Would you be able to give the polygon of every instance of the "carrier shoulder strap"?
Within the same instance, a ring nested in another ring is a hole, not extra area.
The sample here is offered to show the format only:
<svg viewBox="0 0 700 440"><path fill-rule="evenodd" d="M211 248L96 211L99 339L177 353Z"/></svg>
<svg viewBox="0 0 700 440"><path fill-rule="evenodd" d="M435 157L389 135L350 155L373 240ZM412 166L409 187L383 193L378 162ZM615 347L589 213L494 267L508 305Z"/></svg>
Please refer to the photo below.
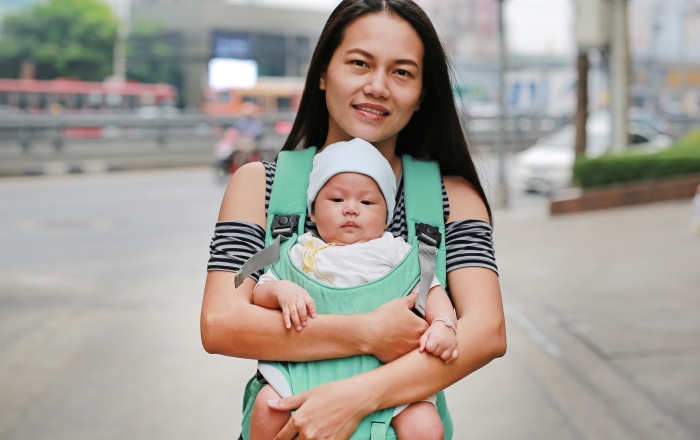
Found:
<svg viewBox="0 0 700 440"><path fill-rule="evenodd" d="M419 256L421 268L421 279L419 289L419 297L416 307L423 315L428 291L434 274L442 285L446 286L446 278L443 205L442 190L442 181L439 166L436 162L417 160L405 154L402 158L406 208L409 242L413 243L415 239L419 239Z"/></svg>
<svg viewBox="0 0 700 440"><path fill-rule="evenodd" d="M276 170L269 203L267 216L266 245L270 245L275 237L273 232L284 226L274 223L276 217L281 221L280 216L299 216L295 219L289 219L295 221L290 232L299 235L303 235L307 209L307 193L309 182L309 177L312 170L314 156L316 152L315 146L306 149L297 151L281 151L278 156Z"/></svg>
<svg viewBox="0 0 700 440"><path fill-rule="evenodd" d="M299 235L303 234L307 208L306 199L309 180L316 148L313 147L298 151L281 151L278 156L275 176L271 192L268 208L265 247L250 258L235 275L235 287L237 288L253 273L278 261L280 257L280 247L281 241L295 234Z"/></svg>

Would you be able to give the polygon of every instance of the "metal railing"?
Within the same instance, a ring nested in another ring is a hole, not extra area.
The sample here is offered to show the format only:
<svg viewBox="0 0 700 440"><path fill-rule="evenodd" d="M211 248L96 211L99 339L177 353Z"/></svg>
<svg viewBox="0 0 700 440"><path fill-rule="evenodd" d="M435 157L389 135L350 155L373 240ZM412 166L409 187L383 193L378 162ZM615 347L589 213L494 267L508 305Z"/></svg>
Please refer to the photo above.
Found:
<svg viewBox="0 0 700 440"><path fill-rule="evenodd" d="M201 113L184 113L176 116L166 117L146 118L131 114L65 115L60 116L42 115L16 115L0 117L0 141L11 144L18 143L27 152L33 144L39 142L52 144L56 150L61 150L68 142L89 140L94 142L114 140L153 141L165 149L170 139L177 138L216 138L221 135L222 129L236 124L242 117L224 116L213 116ZM506 117L506 141L510 149L519 149L527 147L544 135L568 123L570 119L566 117L549 117L534 115L522 115ZM284 127L279 127L278 123L282 122L287 125L294 120L295 113L270 113L262 116L263 126L263 144L267 144L269 148L280 147L286 137ZM492 145L496 140L496 134L499 126L498 117L483 117L481 118L465 118L465 129L477 145Z"/></svg>

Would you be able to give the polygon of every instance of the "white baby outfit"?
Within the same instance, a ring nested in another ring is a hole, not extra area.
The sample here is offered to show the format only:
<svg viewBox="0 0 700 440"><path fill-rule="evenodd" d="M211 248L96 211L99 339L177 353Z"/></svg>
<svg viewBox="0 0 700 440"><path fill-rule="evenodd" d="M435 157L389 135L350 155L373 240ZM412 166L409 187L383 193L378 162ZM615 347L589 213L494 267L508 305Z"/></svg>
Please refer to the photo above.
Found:
<svg viewBox="0 0 700 440"><path fill-rule="evenodd" d="M392 268L398 265L412 248L402 237L394 237L390 232L385 232L382 237L361 243L356 243L348 245L327 247L315 253L315 270L307 272L308 276L319 282L336 287L347 288L369 283L382 277L390 272ZM295 266L303 270L302 251L307 243L311 241L317 249L327 244L323 240L308 232L299 237L296 244L290 249L290 257ZM278 280L270 270L260 277L258 284ZM435 276L430 287L440 284ZM413 291L418 291L416 285Z"/></svg>

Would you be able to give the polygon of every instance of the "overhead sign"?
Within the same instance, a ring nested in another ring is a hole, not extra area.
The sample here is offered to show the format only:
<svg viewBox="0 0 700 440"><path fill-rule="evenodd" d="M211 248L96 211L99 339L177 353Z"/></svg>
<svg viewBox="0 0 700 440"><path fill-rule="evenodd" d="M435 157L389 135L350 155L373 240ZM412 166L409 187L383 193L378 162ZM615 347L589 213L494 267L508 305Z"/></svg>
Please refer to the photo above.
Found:
<svg viewBox="0 0 700 440"><path fill-rule="evenodd" d="M219 91L233 89L248 89L252 88L256 85L258 76L258 66L256 61L252 60L243 60L227 58L213 58L209 61L208 68L208 80L209 86L212 90Z"/></svg>

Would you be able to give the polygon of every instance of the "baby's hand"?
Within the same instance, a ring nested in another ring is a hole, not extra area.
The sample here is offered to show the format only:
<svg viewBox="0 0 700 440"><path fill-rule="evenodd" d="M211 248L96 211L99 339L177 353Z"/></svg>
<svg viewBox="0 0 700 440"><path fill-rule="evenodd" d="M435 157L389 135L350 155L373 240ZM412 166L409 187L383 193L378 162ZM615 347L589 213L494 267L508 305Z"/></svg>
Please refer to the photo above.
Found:
<svg viewBox="0 0 700 440"><path fill-rule="evenodd" d="M446 326L443 321L435 321L421 337L419 347L420 352L426 351L442 359L447 365L458 358L458 345L456 333L451 327Z"/></svg>
<svg viewBox="0 0 700 440"><path fill-rule="evenodd" d="M306 290L296 284L290 282L285 284L284 288L280 289L277 294L279 305L283 313L285 328L290 329L293 324L297 331L301 331L303 327L307 325L307 316L313 318L317 317L315 305L313 300Z"/></svg>

